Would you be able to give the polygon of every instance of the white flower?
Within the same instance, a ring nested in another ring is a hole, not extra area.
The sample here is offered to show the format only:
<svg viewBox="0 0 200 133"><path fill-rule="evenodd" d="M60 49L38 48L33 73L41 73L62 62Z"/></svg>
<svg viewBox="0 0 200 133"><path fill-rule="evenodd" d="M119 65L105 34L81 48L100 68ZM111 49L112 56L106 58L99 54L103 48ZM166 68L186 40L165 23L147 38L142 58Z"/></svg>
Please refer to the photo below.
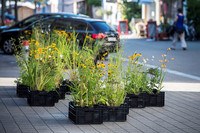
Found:
<svg viewBox="0 0 200 133"><path fill-rule="evenodd" d="M49 51L51 51L51 48L49 48Z"/></svg>
<svg viewBox="0 0 200 133"><path fill-rule="evenodd" d="M42 58L39 59L42 60Z"/></svg>
<svg viewBox="0 0 200 133"><path fill-rule="evenodd" d="M155 58L153 55L152 58Z"/></svg>
<svg viewBox="0 0 200 133"><path fill-rule="evenodd" d="M153 59L150 60L155 61Z"/></svg>
<svg viewBox="0 0 200 133"><path fill-rule="evenodd" d="M63 56L64 55L60 55L61 59Z"/></svg>
<svg viewBox="0 0 200 133"><path fill-rule="evenodd" d="M48 57L51 58L51 55Z"/></svg>

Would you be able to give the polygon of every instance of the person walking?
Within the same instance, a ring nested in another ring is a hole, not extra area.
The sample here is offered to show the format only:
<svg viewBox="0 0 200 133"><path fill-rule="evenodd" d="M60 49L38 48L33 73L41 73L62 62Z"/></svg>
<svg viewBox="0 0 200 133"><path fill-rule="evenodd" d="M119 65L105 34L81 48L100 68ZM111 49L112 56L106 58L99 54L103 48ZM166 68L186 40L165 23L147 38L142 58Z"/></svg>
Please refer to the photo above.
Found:
<svg viewBox="0 0 200 133"><path fill-rule="evenodd" d="M171 48L173 50L175 50L177 39L178 41L178 37L179 37L181 41L182 47L183 50L187 50L187 45L185 39L185 29L183 25L184 20L184 16L182 12L182 10L180 7L178 10L178 13L174 22L176 23L175 27L175 31L173 41Z"/></svg>

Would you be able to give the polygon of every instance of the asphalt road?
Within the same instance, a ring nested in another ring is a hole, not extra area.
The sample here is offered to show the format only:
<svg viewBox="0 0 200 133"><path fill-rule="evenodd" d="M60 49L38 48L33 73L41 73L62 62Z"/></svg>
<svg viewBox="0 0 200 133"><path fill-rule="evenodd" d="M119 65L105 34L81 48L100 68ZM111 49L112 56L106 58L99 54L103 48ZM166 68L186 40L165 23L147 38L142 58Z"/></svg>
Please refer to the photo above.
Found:
<svg viewBox="0 0 200 133"><path fill-rule="evenodd" d="M177 85L177 88L180 88L180 84L183 89L185 90L195 88L195 90L200 91L200 57L200 42L187 42L188 47L189 48L185 51L182 50L180 42L177 45L176 50L169 51L167 55L167 59L174 58L174 60L170 60L167 64L167 69L166 67L167 72L165 78L164 83L167 84L167 87L170 88L169 86L173 86ZM121 39L122 44L122 48L124 51L124 59L128 61L128 56L134 55L132 54L136 52L141 53L143 57L148 59L146 65L152 67L160 66L161 65L159 61L162 57L161 55L166 53L167 49L171 47L171 41L148 41L145 39ZM1 50L0 53L0 84L3 84L5 82L11 82L16 78L19 76L19 70L15 61L15 57L12 55L5 55ZM152 60L152 56L154 56L153 61ZM111 54L112 57L115 54Z"/></svg>

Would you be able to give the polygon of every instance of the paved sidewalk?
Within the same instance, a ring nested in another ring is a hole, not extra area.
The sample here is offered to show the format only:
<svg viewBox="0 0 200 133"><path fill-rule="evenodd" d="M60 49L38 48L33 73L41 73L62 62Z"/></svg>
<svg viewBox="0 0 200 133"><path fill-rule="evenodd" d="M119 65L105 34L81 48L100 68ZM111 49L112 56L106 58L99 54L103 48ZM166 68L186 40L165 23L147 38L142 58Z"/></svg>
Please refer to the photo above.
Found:
<svg viewBox="0 0 200 133"><path fill-rule="evenodd" d="M131 109L126 122L105 122L99 125L76 125L71 122L68 118L68 104L70 96L66 94L67 100L60 100L59 103L56 103L55 107L30 107L27 103L26 98L18 98L16 95L16 88L13 86L0 86L0 133L18 133L23 132L36 133L34 132L45 133L55 132L62 133L102 133L109 133L113 132L118 133L123 133L127 132L134 133L174 133L200 133L200 92L196 92L166 91L166 102L164 107L147 107L143 109Z"/></svg>

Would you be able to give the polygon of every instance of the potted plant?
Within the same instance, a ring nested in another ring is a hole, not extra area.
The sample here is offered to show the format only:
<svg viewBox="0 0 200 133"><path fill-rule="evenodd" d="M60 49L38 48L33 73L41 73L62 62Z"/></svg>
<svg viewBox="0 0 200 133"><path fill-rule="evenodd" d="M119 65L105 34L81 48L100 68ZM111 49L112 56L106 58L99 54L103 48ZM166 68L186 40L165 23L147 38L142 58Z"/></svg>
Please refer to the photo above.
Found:
<svg viewBox="0 0 200 133"><path fill-rule="evenodd" d="M45 36L38 31L40 30L35 30L33 35L30 41L29 55L28 59L24 58L23 53L16 55L16 56L18 60L19 67L22 71L21 70L21 75L20 77L22 81L27 81L22 83L24 83L30 87L28 91L27 102L32 106L54 106L55 102L58 101L58 94L54 88L58 87L62 79L62 75L64 68L64 64L62 61L62 54L64 50L60 48L65 46L65 45L61 43L54 43L54 40L49 38L52 37L56 40L60 40L59 36L45 35L47 36Z"/></svg>
<svg viewBox="0 0 200 133"><path fill-rule="evenodd" d="M161 23L159 26L160 31L159 34L159 39L165 41L169 40L169 36L167 32L168 28L169 30L170 24L166 23Z"/></svg>
<svg viewBox="0 0 200 133"><path fill-rule="evenodd" d="M145 106L145 99L146 93L144 93L144 91L148 85L149 83L148 77L146 72L145 72L146 70L144 66L144 64L138 64L139 58L143 55L134 53L132 57L131 55L129 58L129 61L127 66L126 77L126 82L125 86L127 94L127 102L130 108L144 108ZM144 61L147 59L143 58L143 62Z"/></svg>
<svg viewBox="0 0 200 133"><path fill-rule="evenodd" d="M167 62L169 62L170 59L168 59L167 60L167 55L171 48L168 48L165 54L162 54L162 60L159 60L160 64L161 62L161 67L151 68L147 70L147 72L150 77L149 85L146 88L145 92L147 93L146 96L145 102L146 106L154 106L161 107L165 105L165 92L161 91L161 90L164 86L163 87L163 82L165 75L166 71L165 70ZM172 58L171 58L172 61L174 59Z"/></svg>
<svg viewBox="0 0 200 133"><path fill-rule="evenodd" d="M103 91L103 95L102 96L106 99L105 104L103 112L103 117L105 122L121 122L126 121L128 112L129 111L128 106L124 103L126 95L125 86L124 73L122 69L122 52L119 51L118 55L115 58L111 57L110 56L109 63L106 69L105 68L105 64L98 64L96 65L105 69L103 69L102 73L104 76L104 85L102 91Z"/></svg>
<svg viewBox="0 0 200 133"><path fill-rule="evenodd" d="M71 85L67 84L70 88L70 93L72 96L72 101L69 102L69 119L73 121L76 124L101 124L103 121L103 115L102 106L99 104L105 101L101 95L101 85L102 87L101 75L99 69L95 66L94 57L96 53L95 50L98 46L92 48L87 45L88 46L84 45L79 49L77 43L73 40L77 40L76 39L75 35L72 41L73 41L71 52L71 53L68 52L64 58L69 76L70 77Z"/></svg>
<svg viewBox="0 0 200 133"><path fill-rule="evenodd" d="M164 106L165 96L165 92L161 91L162 87L163 89L162 82L163 82L165 73L164 72L162 68L161 70L157 68L150 68L148 71L148 72L151 76L150 82L150 86L146 89L147 93L145 103L146 106Z"/></svg>

